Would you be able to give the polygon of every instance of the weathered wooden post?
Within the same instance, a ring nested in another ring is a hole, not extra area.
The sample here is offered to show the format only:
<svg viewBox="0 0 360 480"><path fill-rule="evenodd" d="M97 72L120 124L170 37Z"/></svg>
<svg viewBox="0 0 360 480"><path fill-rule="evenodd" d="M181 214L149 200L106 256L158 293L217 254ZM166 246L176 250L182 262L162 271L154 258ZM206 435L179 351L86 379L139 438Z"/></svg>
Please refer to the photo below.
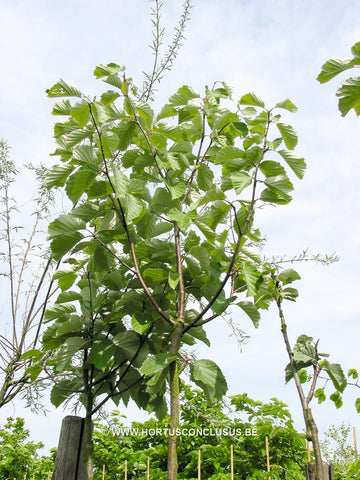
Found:
<svg viewBox="0 0 360 480"><path fill-rule="evenodd" d="M84 465L81 461L82 440L84 425L84 419L77 416L66 416L63 420L59 440L53 476L53 480L88 480L86 470Z"/></svg>

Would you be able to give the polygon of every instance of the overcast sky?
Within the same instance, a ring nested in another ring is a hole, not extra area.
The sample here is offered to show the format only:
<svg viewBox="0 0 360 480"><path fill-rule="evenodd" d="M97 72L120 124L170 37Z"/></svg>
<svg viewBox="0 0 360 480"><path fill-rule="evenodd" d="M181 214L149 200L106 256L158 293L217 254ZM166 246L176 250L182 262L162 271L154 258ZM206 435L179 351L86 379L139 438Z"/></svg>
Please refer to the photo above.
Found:
<svg viewBox="0 0 360 480"><path fill-rule="evenodd" d="M349 57L351 45L360 40L360 6L358 0L193 0L194 5L184 44L174 67L161 84L157 97L158 106L183 84L190 84L201 92L205 85L224 80L235 88L235 99L252 90L263 98L269 107L288 97L298 106L299 112L285 118L295 126L299 136L298 152L306 158L308 168L305 180L295 182L294 202L290 205L262 211L257 222L269 240L265 252L276 255L295 254L308 247L315 253L338 253L340 262L327 268L316 265L298 265L303 279L298 284L300 300L286 308L292 342L303 332L320 340L321 351L331 353L331 360L342 363L346 371L350 367L360 368L358 348L360 333L358 300L359 292L359 182L360 120L352 113L345 119L339 115L335 94L340 78L322 86L315 80L322 64L330 57ZM147 0L51 0L0 0L0 138L6 139L12 147L12 156L19 166L26 162L50 164L54 161L48 154L54 149L52 134L54 119L51 115L53 101L46 97L45 90L61 78L70 80L91 96L102 90L101 82L93 80L92 73L96 64L114 62L126 66L128 74L140 85L143 80L142 72L150 70L153 60L148 46L151 41L150 4ZM293 384L284 385L284 370L287 360L275 311L271 311L264 316L258 331L237 313L233 316L251 337L241 353L220 319L208 327L213 349L198 348L198 356L216 359L227 377L230 393L245 393L264 402L275 396L289 404L298 428L303 429L300 406ZM35 418L23 410L18 399L4 414L27 416L33 439L45 441L50 446L56 445L62 411ZM313 408L323 432L332 423L349 422L360 430L360 416L356 414L353 405L357 390L346 394L344 407L338 411L330 403ZM164 0L163 18L170 40L173 26L181 9L181 1ZM31 195L25 176L17 193L22 201ZM132 421L133 410L126 413Z"/></svg>

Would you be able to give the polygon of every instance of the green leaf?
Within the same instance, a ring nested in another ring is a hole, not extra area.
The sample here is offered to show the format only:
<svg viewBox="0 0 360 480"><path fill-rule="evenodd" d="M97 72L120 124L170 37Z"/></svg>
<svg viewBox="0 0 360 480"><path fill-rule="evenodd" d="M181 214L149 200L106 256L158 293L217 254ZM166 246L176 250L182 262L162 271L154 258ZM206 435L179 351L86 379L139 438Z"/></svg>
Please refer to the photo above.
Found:
<svg viewBox="0 0 360 480"><path fill-rule="evenodd" d="M214 174L212 170L206 165L202 163L199 167L197 173L197 179L198 187L203 191L207 191L212 187L214 178Z"/></svg>
<svg viewBox="0 0 360 480"><path fill-rule="evenodd" d="M193 366L191 364L191 380L201 388L202 388L209 402L213 402L217 400L221 400L227 391L227 383L219 367L211 360L196 360Z"/></svg>
<svg viewBox="0 0 360 480"><path fill-rule="evenodd" d="M56 366L59 371L63 371L71 367L71 363L76 353L82 350L89 342L80 337L69 337L65 341L57 351L56 354Z"/></svg>
<svg viewBox="0 0 360 480"><path fill-rule="evenodd" d="M292 184L286 175L278 175L274 177L270 177L266 178L265 183L269 188L275 190L275 192L281 196L285 201L290 201L292 197L288 194L293 190L293 186Z"/></svg>
<svg viewBox="0 0 360 480"><path fill-rule="evenodd" d="M339 392L343 392L347 385L347 381L344 373L342 368L340 364L331 363L327 360L323 360L321 363L322 368L326 371L332 381L332 382L334 386Z"/></svg>
<svg viewBox="0 0 360 480"><path fill-rule="evenodd" d="M84 101L81 101L74 105L71 110L71 117L78 123L81 128L85 126L89 120L90 118L90 109L88 103Z"/></svg>
<svg viewBox="0 0 360 480"><path fill-rule="evenodd" d="M120 199L121 199L128 193L129 185L129 180L127 177L117 165L113 164L111 165L113 176L113 182L115 190L116 197Z"/></svg>
<svg viewBox="0 0 360 480"><path fill-rule="evenodd" d="M282 271L281 272L278 276L278 278L282 283L284 285L292 283L294 281L299 280L302 278L300 276L295 270L291 269L287 269Z"/></svg>
<svg viewBox="0 0 360 480"><path fill-rule="evenodd" d="M169 101L171 105L177 106L186 105L189 101L190 100L194 98L199 98L199 94L194 90L190 86L184 85L173 95L169 98Z"/></svg>
<svg viewBox="0 0 360 480"><path fill-rule="evenodd" d="M67 164L65 165L56 165L52 167L46 172L44 184L49 189L54 186L58 187L63 186L66 180L75 167Z"/></svg>
<svg viewBox="0 0 360 480"><path fill-rule="evenodd" d="M240 105L249 105L253 106L264 107L265 105L263 100L254 93L249 93L242 96L239 102Z"/></svg>
<svg viewBox="0 0 360 480"><path fill-rule="evenodd" d="M258 310L254 304L252 302L248 301L241 301L236 304L249 316L249 317L253 323L256 328L259 326L260 318L260 314Z"/></svg>
<svg viewBox="0 0 360 480"><path fill-rule="evenodd" d="M179 274L170 270L168 276L168 282L171 289L175 290L178 284L179 280Z"/></svg>
<svg viewBox="0 0 360 480"><path fill-rule="evenodd" d="M135 332L130 330L126 331L119 333L113 337L113 343L123 351L127 357L127 358L131 359L135 355L139 348L141 339L139 335Z"/></svg>
<svg viewBox="0 0 360 480"><path fill-rule="evenodd" d="M68 178L65 189L68 197L74 204L79 200L82 195L88 188L92 183L96 176L96 173L86 168L82 168L78 169L75 173Z"/></svg>
<svg viewBox="0 0 360 480"><path fill-rule="evenodd" d="M176 356L172 356L166 353L161 353L154 355L145 360L141 368L140 372L146 376L152 376L160 373L166 368L174 361L178 358Z"/></svg>
<svg viewBox="0 0 360 480"><path fill-rule="evenodd" d="M292 126L287 124L281 123L276 123L277 126L286 146L289 150L293 150L297 144L298 140L297 134Z"/></svg>
<svg viewBox="0 0 360 480"><path fill-rule="evenodd" d="M66 81L62 79L61 78L58 82L49 89L46 90L46 94L47 93L49 97L57 97L70 96L81 97L81 92L77 87Z"/></svg>
<svg viewBox="0 0 360 480"><path fill-rule="evenodd" d="M314 397L318 399L318 402L319 404L324 402L326 400L326 396L323 388L319 388L315 391L314 396Z"/></svg>
<svg viewBox="0 0 360 480"><path fill-rule="evenodd" d="M330 395L330 398L334 403L336 407L336 408L340 408L343 404L343 402L341 394L338 392L334 392L334 393Z"/></svg>
<svg viewBox="0 0 360 480"><path fill-rule="evenodd" d="M104 338L100 340L96 340L93 344L89 355L88 360L96 366L100 370L104 371L108 365L115 352L115 346L108 338Z"/></svg>
<svg viewBox="0 0 360 480"><path fill-rule="evenodd" d="M114 75L125 70L125 68L118 65L114 63L110 63L106 65L101 64L96 67L94 71L94 75L97 79L105 77L109 75Z"/></svg>
<svg viewBox="0 0 360 480"><path fill-rule="evenodd" d="M72 106L70 101L68 100L61 100L57 102L56 102L53 108L52 113L54 115L70 115L72 110Z"/></svg>
<svg viewBox="0 0 360 480"><path fill-rule="evenodd" d="M226 191L231 188L234 188L235 192L239 194L247 187L252 184L252 179L247 173L243 172L234 173L224 176L222 182L222 189Z"/></svg>
<svg viewBox="0 0 360 480"><path fill-rule="evenodd" d="M291 112L295 112L297 111L297 107L288 99L286 99L282 101L277 103L275 106L275 108L279 108L287 110Z"/></svg>
<svg viewBox="0 0 360 480"><path fill-rule="evenodd" d="M80 164L84 164L95 165L99 164L99 161L95 151L93 147L89 145L76 145L73 151L73 159L78 161Z"/></svg>
<svg viewBox="0 0 360 480"><path fill-rule="evenodd" d="M260 169L265 176L268 177L287 174L284 168L284 167L277 162L273 161L264 161L260 163Z"/></svg>
<svg viewBox="0 0 360 480"><path fill-rule="evenodd" d="M56 408L60 406L71 394L71 389L70 392L68 386L63 388L61 388L61 386L54 385L51 390L50 396L50 400L51 402Z"/></svg>
<svg viewBox="0 0 360 480"><path fill-rule="evenodd" d="M359 376L358 371L355 369L353 368L348 370L348 374L347 374L349 378L351 377L353 379L357 379Z"/></svg>
<svg viewBox="0 0 360 480"><path fill-rule="evenodd" d="M355 402L355 407L357 412L360 413L360 398L357 398Z"/></svg>
<svg viewBox="0 0 360 480"><path fill-rule="evenodd" d="M48 235L50 239L65 235L72 235L73 233L85 228L85 223L81 220L75 217L70 214L61 215L56 219L50 223L48 230Z"/></svg>
<svg viewBox="0 0 360 480"><path fill-rule="evenodd" d="M58 280L58 284L62 291L64 291L71 287L74 283L77 278L77 274L72 271L68 271L58 270L54 273L53 278L54 280Z"/></svg>
<svg viewBox="0 0 360 480"><path fill-rule="evenodd" d="M316 79L321 83L326 83L340 73L349 69L354 66L352 60L348 59L333 58L327 61L321 66L321 71Z"/></svg>
<svg viewBox="0 0 360 480"><path fill-rule="evenodd" d="M212 309L216 314L220 316L221 315L225 312L228 307L228 306L232 304L235 298L235 297L226 298L224 292L218 296L212 307Z"/></svg>
<svg viewBox="0 0 360 480"><path fill-rule="evenodd" d="M355 112L358 117L360 114L360 77L355 78L350 78L344 81L341 88L339 88L336 94L339 98L339 109L343 117L353 108Z"/></svg>
<svg viewBox="0 0 360 480"><path fill-rule="evenodd" d="M136 197L130 194L126 194L125 197L125 212L126 220L129 224L139 218L144 211L145 209L143 203Z"/></svg>
<svg viewBox="0 0 360 480"><path fill-rule="evenodd" d="M302 179L304 176L306 168L306 164L303 158L291 151L287 150L280 150L278 152L287 163L299 179Z"/></svg>
<svg viewBox="0 0 360 480"><path fill-rule="evenodd" d="M248 295L251 296L255 296L257 293L261 283L262 283L263 278L261 274L261 272L259 272L255 266L248 263L244 263L243 266L243 274L248 290Z"/></svg>

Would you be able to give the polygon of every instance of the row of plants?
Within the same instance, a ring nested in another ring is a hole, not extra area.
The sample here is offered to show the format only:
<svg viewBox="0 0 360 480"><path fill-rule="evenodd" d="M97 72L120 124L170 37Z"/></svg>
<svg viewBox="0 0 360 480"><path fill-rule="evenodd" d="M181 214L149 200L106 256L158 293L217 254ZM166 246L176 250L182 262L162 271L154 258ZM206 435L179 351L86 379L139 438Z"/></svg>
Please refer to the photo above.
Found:
<svg viewBox="0 0 360 480"><path fill-rule="evenodd" d="M234 476L239 479L267 479L266 466L265 437L269 438L271 474L273 479L303 480L307 454L305 435L296 430L289 411L284 403L275 398L266 403L253 400L246 394L235 395L210 405L203 392L182 384L181 403L181 429L189 431L205 431L206 435L183 435L178 438L179 479L197 479L198 449L202 454L201 470L204 479L230 479L230 445L234 448ZM116 410L95 422L94 437L94 456L95 478L100 478L105 464L106 480L116 480L125 476L125 460L128 479L146 479L147 460L150 456L151 479L162 479L166 477L167 467L167 441L166 434L169 418L159 421L154 418L144 422L133 422L130 427L125 425L123 416ZM35 475L36 480L46 479L49 471L53 471L56 449L52 449L50 456L40 456L38 452L43 445L29 441L29 431L24 428L24 419L9 419L0 429L0 478L31 478ZM349 427L331 427L322 445L327 458L335 467L335 480L354 477L358 463L354 465L354 449L350 444Z"/></svg>

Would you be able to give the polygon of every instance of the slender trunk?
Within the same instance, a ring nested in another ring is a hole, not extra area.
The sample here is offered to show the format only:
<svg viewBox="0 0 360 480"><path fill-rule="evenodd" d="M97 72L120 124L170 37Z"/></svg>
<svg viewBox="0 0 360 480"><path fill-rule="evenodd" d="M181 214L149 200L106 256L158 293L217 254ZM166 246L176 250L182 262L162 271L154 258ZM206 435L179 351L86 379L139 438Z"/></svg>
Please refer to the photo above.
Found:
<svg viewBox="0 0 360 480"><path fill-rule="evenodd" d="M177 438L176 431L179 427L180 406L179 393L180 395L179 380L179 365L176 359L170 366L170 420L169 429L170 429L168 441L168 465L167 480L176 480L177 478L178 465L177 448ZM170 353L172 355L177 355L179 350L182 331L181 324L179 323L174 331Z"/></svg>
<svg viewBox="0 0 360 480"><path fill-rule="evenodd" d="M91 415L87 413L85 418L82 439L81 460L82 464L80 470L83 470L85 473L85 478L88 480L93 480L94 476L93 469L93 424Z"/></svg>
<svg viewBox="0 0 360 480"><path fill-rule="evenodd" d="M296 367L287 331L287 326L281 305L281 301L278 297L276 301L281 322L281 330L288 355L291 367L302 408L306 429L306 435L308 439L312 441L314 452L316 471L315 476L315 480L327 480L324 476L322 459L319 439L318 434L318 429L310 408L309 407L309 402L305 395Z"/></svg>

